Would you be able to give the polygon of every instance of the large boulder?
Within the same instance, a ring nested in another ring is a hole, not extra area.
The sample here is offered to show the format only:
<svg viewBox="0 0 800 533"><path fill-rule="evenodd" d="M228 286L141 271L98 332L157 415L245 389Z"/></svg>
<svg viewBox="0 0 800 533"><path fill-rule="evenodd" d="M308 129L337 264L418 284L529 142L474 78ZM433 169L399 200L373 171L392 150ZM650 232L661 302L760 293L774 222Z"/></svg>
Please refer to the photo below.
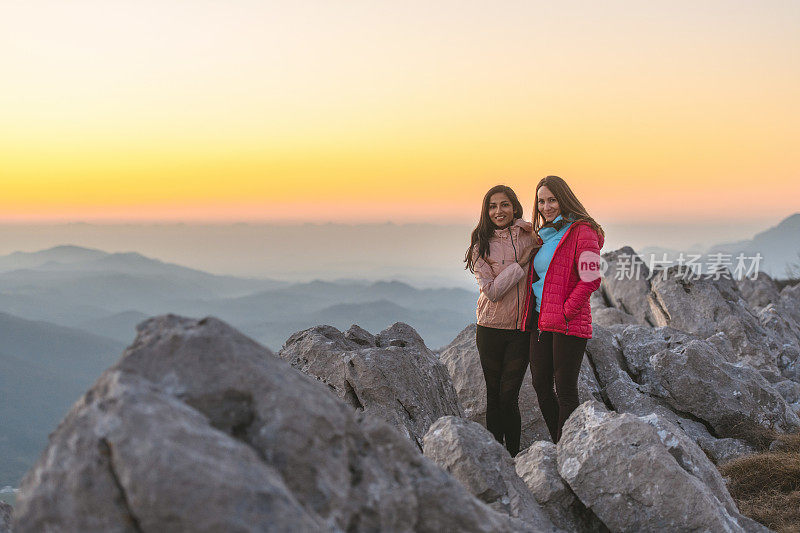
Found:
<svg viewBox="0 0 800 533"><path fill-rule="evenodd" d="M714 489L708 486L704 477L713 471L714 467L699 450L686 451L694 445L666 427L632 415L610 412L597 402L586 402L579 407L567 421L557 448L558 471L578 497L613 531L659 532L666 531L769 531L762 526L739 514L721 482ZM701 465L693 463L706 461Z"/></svg>
<svg viewBox="0 0 800 533"><path fill-rule="evenodd" d="M776 367L781 347L762 325L741 296L735 281L722 277L716 280L703 278L695 279L683 275L678 267L671 267L651 280L654 313L653 318L655 326L669 326L704 339L717 335L724 350L725 359L734 362L744 362L755 368Z"/></svg>
<svg viewBox="0 0 800 533"><path fill-rule="evenodd" d="M608 531L604 524L581 502L558 473L556 445L548 441L538 441L516 456L514 460L517 473L527 486L537 501L545 510L554 524L567 531L580 533L601 532Z"/></svg>
<svg viewBox="0 0 800 533"><path fill-rule="evenodd" d="M462 411L456 393L446 368L427 347L413 328L398 322L375 337L357 326L353 326L345 334L330 326L319 326L296 333L287 340L279 355L297 369L327 384L338 397L357 409L391 423L421 448L422 437L433 422L442 416L451 415L462 416Z"/></svg>
<svg viewBox="0 0 800 533"><path fill-rule="evenodd" d="M460 481L473 494L496 510L520 519L541 531L557 530L517 473L512 459L503 446L481 425L459 417L448 416L440 419L433 424L424 438L424 455L432 460Z"/></svg>
<svg viewBox="0 0 800 533"><path fill-rule="evenodd" d="M614 326L610 328L596 327L594 337L587 345L587 353L597 373L605 403L617 411L642 416L655 413L681 429L718 463L752 452L761 445L767 429L790 430L795 427L796 417L777 391L757 372L748 366L727 362L712 343L698 340L694 337L669 327L651 328L644 326Z"/></svg>
<svg viewBox="0 0 800 533"><path fill-rule="evenodd" d="M800 430L800 420L781 396L760 373L748 366L728 363L714 346L704 341L692 340L678 349L665 349L650 357L651 393L663 399L675 410L688 413L708 423L717 436L742 438L754 445L760 445L767 431L792 432Z"/></svg>
<svg viewBox="0 0 800 533"><path fill-rule="evenodd" d="M486 406L486 387L476 343L476 325L472 324L461 331L457 337L441 351L440 358L450 375L461 405L464 410L464 417L485 426ZM539 408L536 394L533 388L530 371L526 369L526 375L520 391L519 402L522 421L522 429L520 449L524 449L539 440L550 440L550 435ZM579 375L579 400L600 399L600 388L588 359L584 358Z"/></svg>
<svg viewBox="0 0 800 533"><path fill-rule="evenodd" d="M419 453L415 446L385 422L358 412L336 398L323 384L300 373L233 328L214 318L196 320L164 315L140 324L137 338L118 363L105 372L72 409L51 437L47 449L23 480L15 510L15 531L305 531L508 531L527 530L525 525L494 511L467 492L461 484Z"/></svg>

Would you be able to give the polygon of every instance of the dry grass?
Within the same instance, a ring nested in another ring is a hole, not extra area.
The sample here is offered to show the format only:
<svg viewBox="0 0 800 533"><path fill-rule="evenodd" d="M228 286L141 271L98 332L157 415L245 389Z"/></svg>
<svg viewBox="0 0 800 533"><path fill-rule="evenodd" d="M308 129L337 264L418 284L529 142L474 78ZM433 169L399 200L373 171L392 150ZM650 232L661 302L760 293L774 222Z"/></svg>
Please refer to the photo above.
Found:
<svg viewBox="0 0 800 533"><path fill-rule="evenodd" d="M728 488L743 514L781 533L800 533L800 434L778 435L771 450L735 459L721 466L720 471L729 481Z"/></svg>

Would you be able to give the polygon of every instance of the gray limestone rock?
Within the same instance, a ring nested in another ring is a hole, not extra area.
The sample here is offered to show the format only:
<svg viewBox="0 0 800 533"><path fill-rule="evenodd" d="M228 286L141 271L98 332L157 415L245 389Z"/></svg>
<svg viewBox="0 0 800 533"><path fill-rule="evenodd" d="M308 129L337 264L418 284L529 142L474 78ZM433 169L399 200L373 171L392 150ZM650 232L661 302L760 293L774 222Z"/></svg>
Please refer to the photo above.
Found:
<svg viewBox="0 0 800 533"><path fill-rule="evenodd" d="M278 355L299 370L321 381L330 387L338 397L356 409L389 422L420 447L422 437L433 422L442 416L463 414L447 369L426 346L417 333L409 325L398 323L375 336L356 326L351 327L345 334L330 326L319 326L296 333L289 338Z"/></svg>
<svg viewBox="0 0 800 533"><path fill-rule="evenodd" d="M593 325L610 326L616 324L637 324L638 322L634 316L626 313L616 308L610 307L596 308L592 306L592 321Z"/></svg>
<svg viewBox="0 0 800 533"><path fill-rule="evenodd" d="M503 446L481 425L459 417L448 416L440 419L433 424L424 438L424 455L456 478L473 494L494 509L519 519L542 531L557 530L517 473L512 459Z"/></svg>
<svg viewBox="0 0 800 533"><path fill-rule="evenodd" d="M603 523L581 502L558 473L556 445L549 441L538 441L516 456L514 460L517 473L527 486L537 501L545 510L555 525L567 531L584 533L609 531Z"/></svg>
<svg viewBox="0 0 800 533"><path fill-rule="evenodd" d="M635 415L610 412L598 403L586 402L579 407L568 420L557 448L558 471L574 492L610 530L623 532L702 531L769 531L736 511L730 499L720 492L724 487L711 490L703 476L713 470L713 465L695 463L704 461L702 454L695 450L685 456L687 441L676 439L675 434Z"/></svg>
<svg viewBox="0 0 800 533"><path fill-rule="evenodd" d="M654 324L649 298L650 289L649 270L647 266L631 247L626 246L620 249L603 254L603 258L608 262L608 268L603 278L598 292L602 294L608 305L632 317L641 324Z"/></svg>
<svg viewBox="0 0 800 533"><path fill-rule="evenodd" d="M643 326L615 326L611 328L596 327L594 337L587 345L587 358L591 361L600 381L602 396L606 405L621 413L628 413L643 416L655 413L681 429L717 464L756 451L753 447L738 438L717 438L708 422L700 419L688 412L678 410L653 392L653 386L646 380L654 378L649 358L652 351L670 347L679 348L687 336L671 328L650 328Z"/></svg>
<svg viewBox="0 0 800 533"><path fill-rule="evenodd" d="M708 423L713 429L716 436L740 438L754 445L759 445L765 429L781 432L792 432L800 429L800 420L791 410L786 402L761 374L747 365L728 363L709 342L693 340L680 348L663 350L651 356L651 390L653 395L662 398L676 411L688 413Z"/></svg>
<svg viewBox="0 0 800 533"><path fill-rule="evenodd" d="M140 324L139 334L118 363L105 372L73 408L51 437L49 445L22 483L14 514L16 532L63 531L435 531L515 531L532 529L487 507L466 491L461 484L420 454L416 447L387 423L354 410L337 399L324 385L300 373L233 328L214 318L198 320L163 315Z"/></svg>
<svg viewBox="0 0 800 533"><path fill-rule="evenodd" d="M735 281L728 279L692 279L682 276L677 267L670 267L663 276L656 276L651 282L653 316L655 326L669 326L704 339L724 332L724 340L731 353L722 355L728 360L734 362L744 362L756 368L776 367L779 355L779 344L753 313L740 295Z"/></svg>

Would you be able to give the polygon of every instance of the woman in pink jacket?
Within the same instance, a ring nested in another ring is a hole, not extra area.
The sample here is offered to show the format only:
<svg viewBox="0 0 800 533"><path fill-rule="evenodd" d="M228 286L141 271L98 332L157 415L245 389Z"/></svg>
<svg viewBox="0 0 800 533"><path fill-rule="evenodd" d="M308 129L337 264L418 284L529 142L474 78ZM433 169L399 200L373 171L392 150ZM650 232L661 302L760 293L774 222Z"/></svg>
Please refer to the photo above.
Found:
<svg viewBox="0 0 800 533"><path fill-rule="evenodd" d="M486 384L487 399L486 426L498 441L504 444L513 457L519 452L521 428L521 420L518 402L519 391L529 362L530 334L522 331L527 270L536 242L531 232L531 223L522 220L522 206L513 190L507 186L499 185L489 190L484 197L479 222L472 233L470 246L465 255L466 267L475 274L480 290L477 306L477 326L476 341Z"/></svg>
<svg viewBox="0 0 800 533"><path fill-rule="evenodd" d="M538 183L532 228L538 232L539 247L534 255L526 286L524 330L530 332L530 353L533 382L542 414L554 442L558 442L565 421L578 405L577 381L587 341L592 336L591 313L589 300L591 293L599 287L601 274L599 253L604 241L604 232L589 214L563 179L557 176L547 176Z"/></svg>

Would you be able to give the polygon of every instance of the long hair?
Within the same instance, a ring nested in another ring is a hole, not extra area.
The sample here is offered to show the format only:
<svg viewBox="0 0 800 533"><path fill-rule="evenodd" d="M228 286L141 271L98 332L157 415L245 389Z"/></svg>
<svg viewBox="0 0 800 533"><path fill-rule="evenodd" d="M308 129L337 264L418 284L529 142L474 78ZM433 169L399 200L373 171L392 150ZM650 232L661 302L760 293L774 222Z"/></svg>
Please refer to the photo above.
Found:
<svg viewBox="0 0 800 533"><path fill-rule="evenodd" d="M523 218L523 208L516 194L510 187L503 185L496 185L489 190L483 198L480 216L478 224L472 232L470 245L466 252L464 260L467 269L474 273L475 263L478 258L486 258L489 251L489 240L493 234L496 226L489 216L489 205L491 197L497 193L505 193L511 202L513 209L513 219ZM477 254L473 253L477 243Z"/></svg>
<svg viewBox="0 0 800 533"><path fill-rule="evenodd" d="M536 187L534 203L534 209L532 218L534 232L544 227L551 226L561 229L567 220L573 222L580 221L585 221L600 235L604 237L604 232L601 226L590 216L585 208L568 185L565 180L557 176L551 175L540 180ZM558 223L547 222L543 214L539 211L538 204L538 191L542 186L546 186L552 193L558 202L562 217L566 221L560 224Z"/></svg>

